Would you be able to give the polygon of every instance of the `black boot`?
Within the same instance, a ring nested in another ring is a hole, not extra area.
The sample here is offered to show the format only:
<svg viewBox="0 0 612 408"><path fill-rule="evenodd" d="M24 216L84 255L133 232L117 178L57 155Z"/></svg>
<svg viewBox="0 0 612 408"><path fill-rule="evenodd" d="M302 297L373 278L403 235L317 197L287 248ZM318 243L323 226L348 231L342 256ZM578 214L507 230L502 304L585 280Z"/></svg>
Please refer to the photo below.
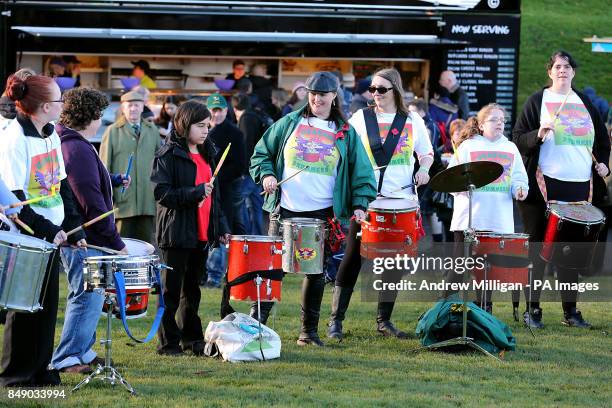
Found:
<svg viewBox="0 0 612 408"><path fill-rule="evenodd" d="M265 325L266 324L271 311L274 305L274 302L260 302L260 322ZM258 318L258 313L257 302L252 302L250 310L250 317L251 317L257 320Z"/></svg>
<svg viewBox="0 0 612 408"><path fill-rule="evenodd" d="M573 327L589 329L593 326L590 323L584 320L580 311L576 307L572 307L571 309L564 311L564 318L561 323L566 326Z"/></svg>
<svg viewBox="0 0 612 408"><path fill-rule="evenodd" d="M377 331L381 334L386 337L396 337L400 339L408 339L408 334L400 330L395 327L390 320L391 316L394 306L395 302L385 302L379 301L378 305L377 320Z"/></svg>
<svg viewBox="0 0 612 408"><path fill-rule="evenodd" d="M311 344L318 346L324 346L318 335L318 326L320 314L320 308L324 291L325 282L323 273L315 275L306 275L303 282L302 291L301 314L301 321L302 323L301 332L297 341L298 345L303 346Z"/></svg>
<svg viewBox="0 0 612 408"><path fill-rule="evenodd" d="M345 313L349 305L353 290L352 288L346 288L338 286L335 286L333 291L332 304L332 308L327 336L330 338L334 338L341 341L343 337L342 326L342 322L345 317Z"/></svg>

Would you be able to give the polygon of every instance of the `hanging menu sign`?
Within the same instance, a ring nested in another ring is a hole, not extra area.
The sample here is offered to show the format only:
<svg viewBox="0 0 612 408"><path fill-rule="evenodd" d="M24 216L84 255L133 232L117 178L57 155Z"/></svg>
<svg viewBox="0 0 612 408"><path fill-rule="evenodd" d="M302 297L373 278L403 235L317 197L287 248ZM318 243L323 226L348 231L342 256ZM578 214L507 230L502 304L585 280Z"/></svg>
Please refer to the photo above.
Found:
<svg viewBox="0 0 612 408"><path fill-rule="evenodd" d="M455 72L461 86L469 96L471 115L475 114L481 107L491 102L495 102L503 106L511 115L509 126L514 123L518 83L518 58L520 34L520 19L518 15L481 15L477 16L455 15L448 15L444 17L446 23L444 37L451 40L468 41L469 45L461 49L453 49L446 52L446 69Z"/></svg>

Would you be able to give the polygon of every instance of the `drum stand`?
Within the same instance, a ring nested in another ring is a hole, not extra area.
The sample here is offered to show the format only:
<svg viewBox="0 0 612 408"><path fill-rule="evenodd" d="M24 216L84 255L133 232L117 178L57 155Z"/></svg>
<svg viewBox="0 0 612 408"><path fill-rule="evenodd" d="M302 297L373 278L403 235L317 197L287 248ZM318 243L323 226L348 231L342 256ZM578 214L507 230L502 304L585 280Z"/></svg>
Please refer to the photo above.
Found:
<svg viewBox="0 0 612 408"><path fill-rule="evenodd" d="M463 299L462 306L462 336L446 340L426 346L427 349L433 350L445 347L461 345L470 347L496 360L501 361L498 357L490 353L476 343L475 343L473 338L467 336L467 294L464 287L462 295ZM468 219L468 227L464 234L464 256L466 259L470 256L470 252L472 245L475 241L475 236L474 231L472 228L472 198L473 192L476 188L474 184L470 183L468 187L468 200L469 204ZM463 273L461 281L464 282L466 273Z"/></svg>
<svg viewBox="0 0 612 408"><path fill-rule="evenodd" d="M258 274L254 280L257 290L257 315L259 335L258 337L259 341L260 352L262 357L262 361L266 361L265 356L263 350L262 342L263 334L261 326L261 305L260 290L263 280Z"/></svg>
<svg viewBox="0 0 612 408"><path fill-rule="evenodd" d="M74 387L72 391L76 391L88 383L93 379L97 377L103 381L107 381L114 386L116 382L121 383L132 395L136 395L135 391L132 387L111 364L111 347L112 343L111 336L111 324L113 317L113 305L112 294L109 292L105 292L105 303L107 310L107 317L106 338L99 341L105 347L105 359L104 366L99 364L96 370Z"/></svg>

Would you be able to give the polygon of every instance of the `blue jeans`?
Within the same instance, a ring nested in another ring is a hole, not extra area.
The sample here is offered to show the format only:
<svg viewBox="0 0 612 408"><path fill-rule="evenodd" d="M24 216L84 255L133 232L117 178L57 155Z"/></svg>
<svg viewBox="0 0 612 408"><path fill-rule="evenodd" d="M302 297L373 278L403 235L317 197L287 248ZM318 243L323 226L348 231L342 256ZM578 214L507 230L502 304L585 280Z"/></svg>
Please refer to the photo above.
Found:
<svg viewBox="0 0 612 408"><path fill-rule="evenodd" d="M246 221L248 234L253 235L264 235L263 218L263 211L262 209L264 201L263 196L260 195L262 187L255 183L249 175L244 177L241 189L242 195L246 204L244 208L245 213L243 217Z"/></svg>
<svg viewBox="0 0 612 408"><path fill-rule="evenodd" d="M222 279L225 275L225 272L227 268L228 258L228 251L224 244L220 244L219 247L210 250L206 265L208 282L216 284L220 284Z"/></svg>
<svg viewBox="0 0 612 408"><path fill-rule="evenodd" d="M53 354L51 365L55 370L79 364L89 364L97 355L92 349L96 339L96 327L101 315L104 298L103 289L96 289L91 292L85 292L84 287L83 264L85 257L107 255L99 251L91 249L78 249L70 247L61 247L61 254L62 263L67 274L68 290L67 302L63 329L59 344Z"/></svg>

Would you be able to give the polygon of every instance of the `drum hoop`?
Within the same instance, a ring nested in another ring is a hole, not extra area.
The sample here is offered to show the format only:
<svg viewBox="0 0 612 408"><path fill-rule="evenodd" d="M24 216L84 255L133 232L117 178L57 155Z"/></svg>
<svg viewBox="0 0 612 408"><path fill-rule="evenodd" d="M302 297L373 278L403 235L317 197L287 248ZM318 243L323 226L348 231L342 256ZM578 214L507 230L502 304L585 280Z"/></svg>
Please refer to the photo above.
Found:
<svg viewBox="0 0 612 408"><path fill-rule="evenodd" d="M326 221L320 219L314 218L296 217L291 218L282 219L281 224L289 226L295 225L306 226L324 226L326 223Z"/></svg>
<svg viewBox="0 0 612 408"><path fill-rule="evenodd" d="M583 205L589 205L591 209L595 210L601 218L597 220L588 221L575 219L576 218L568 217L563 215L557 210L553 206L573 205L571 204L563 204L555 203L548 205L548 211L554 214L560 219L567 220L578 224L585 225L595 225L604 223L606 218L604 213L598 208L590 204L580 204Z"/></svg>
<svg viewBox="0 0 612 408"><path fill-rule="evenodd" d="M49 253L54 251L56 248L51 247L47 248L38 248L26 246L21 246L17 244L8 244L2 241L0 241L0 246L12 249L26 252L30 253L43 254Z"/></svg>
<svg viewBox="0 0 612 408"><path fill-rule="evenodd" d="M502 238L505 239L529 239L529 234L519 233L497 233L493 232L475 231L475 235L478 237Z"/></svg>
<svg viewBox="0 0 612 408"><path fill-rule="evenodd" d="M29 249L32 250L37 250L37 252L46 251L52 251L57 249L57 246L53 244L38 238L20 234L18 233L13 233L5 231L0 231L0 244L7 247L16 248L18 247L23 250ZM8 240L13 237L18 236L27 240L32 242L30 243L15 243ZM39 246L32 246L36 244Z"/></svg>
<svg viewBox="0 0 612 408"><path fill-rule="evenodd" d="M397 214L408 213L417 212L419 208L420 207L417 206L409 208L393 209L382 209L371 207L368 208L368 212L383 213L387 214L388 213L393 213Z"/></svg>
<svg viewBox="0 0 612 408"><path fill-rule="evenodd" d="M109 261L122 262L126 261L137 262L139 261L143 263L159 260L159 256L155 255L129 256L131 255L106 255L104 256L99 256L89 257L85 258L85 262L89 263L93 263L99 261Z"/></svg>
<svg viewBox="0 0 612 408"><path fill-rule="evenodd" d="M282 243L283 241L282 237L278 237L261 235L231 235L230 239L231 241L250 242L255 242L276 243Z"/></svg>

